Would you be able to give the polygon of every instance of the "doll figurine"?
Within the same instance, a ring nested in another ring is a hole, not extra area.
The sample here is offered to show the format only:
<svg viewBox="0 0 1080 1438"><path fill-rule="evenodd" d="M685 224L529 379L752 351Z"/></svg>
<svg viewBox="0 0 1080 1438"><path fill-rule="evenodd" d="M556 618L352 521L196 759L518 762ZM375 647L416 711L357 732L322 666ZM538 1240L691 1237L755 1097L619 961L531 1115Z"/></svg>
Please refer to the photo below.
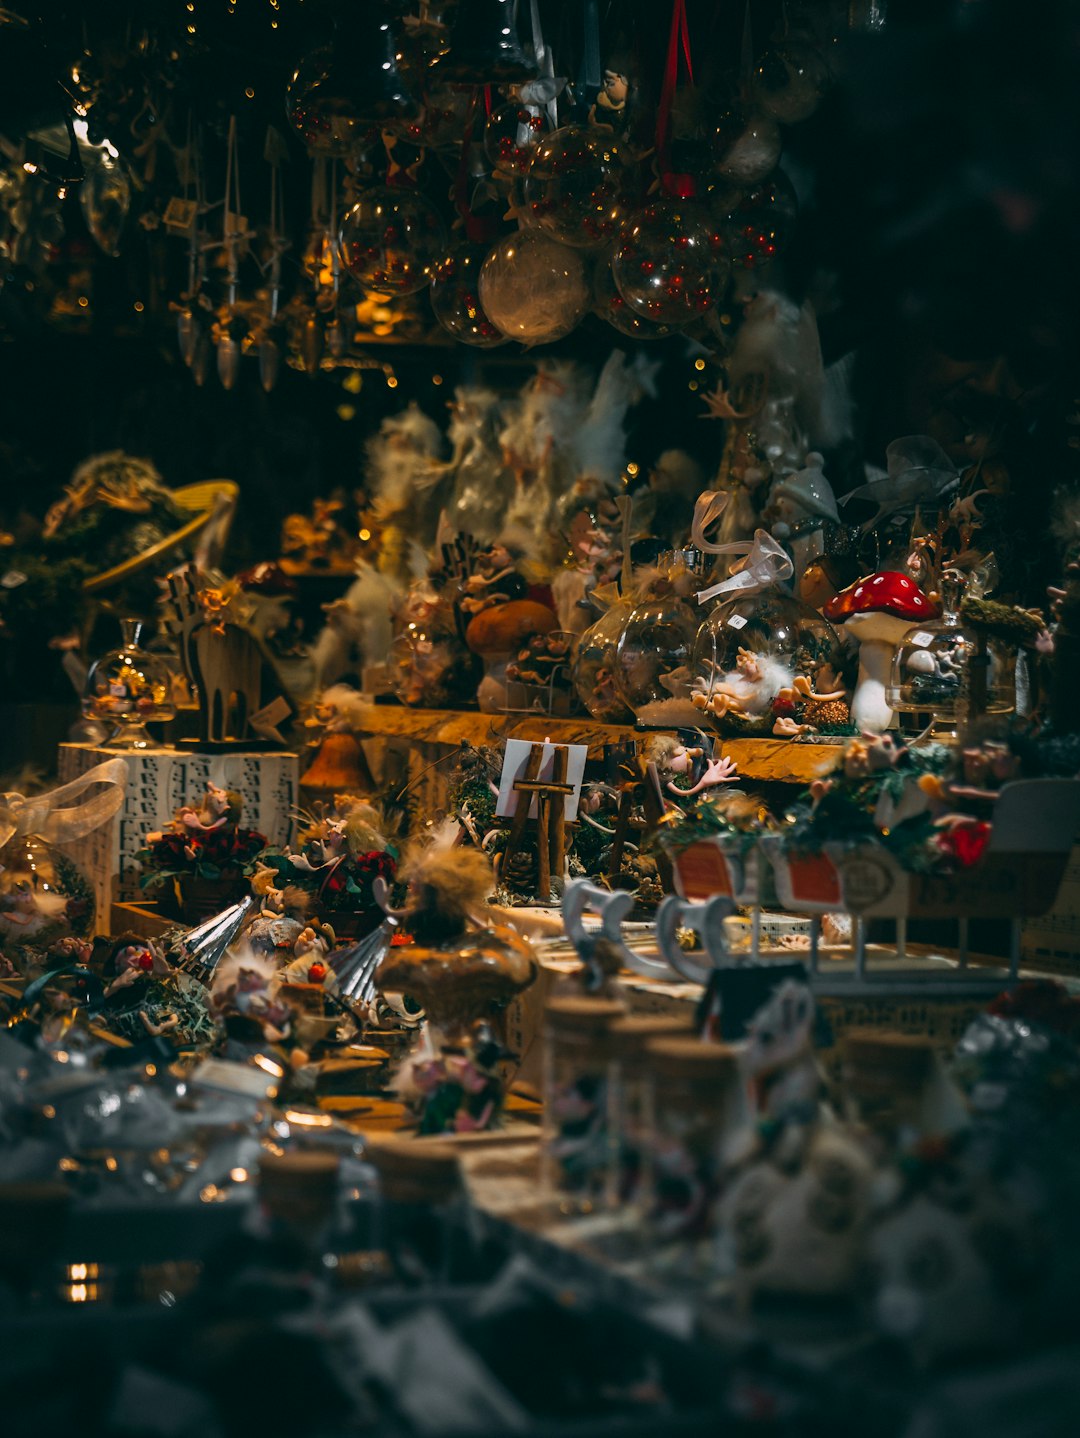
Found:
<svg viewBox="0 0 1080 1438"><path fill-rule="evenodd" d="M239 824L243 809L243 798L237 790L227 790L209 781L204 799L199 808L184 806L177 813L173 826L180 826L179 831L187 831L201 835Z"/></svg>

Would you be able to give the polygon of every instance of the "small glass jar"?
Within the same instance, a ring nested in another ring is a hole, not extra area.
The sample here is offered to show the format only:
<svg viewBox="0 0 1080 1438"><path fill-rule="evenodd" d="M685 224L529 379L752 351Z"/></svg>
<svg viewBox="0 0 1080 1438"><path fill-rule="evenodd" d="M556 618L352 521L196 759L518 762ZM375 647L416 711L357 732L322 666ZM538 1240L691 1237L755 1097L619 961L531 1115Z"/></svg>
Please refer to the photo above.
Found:
<svg viewBox="0 0 1080 1438"><path fill-rule="evenodd" d="M696 726L701 717L691 698L691 662L701 619L692 596L703 584L703 556L696 550L668 551L659 558L658 572L627 616L617 641L615 681L619 695L641 724L658 727Z"/></svg>
<svg viewBox="0 0 1080 1438"><path fill-rule="evenodd" d="M894 1155L898 1149L907 1148L926 1132L925 1126L939 1107L932 1090L940 1076L933 1040L926 1036L868 1029L851 1029L842 1039L842 1091L845 1116L861 1128L880 1158ZM951 1085L946 1085L946 1094L953 1093Z"/></svg>
<svg viewBox="0 0 1080 1438"><path fill-rule="evenodd" d="M948 609L940 620L913 626L904 636L894 654L886 702L898 714L901 728L918 734L932 724L931 735L937 739L951 739L966 722L985 713L997 715L1011 713L1015 707L1015 660L998 641L984 638L964 626L958 613Z"/></svg>
<svg viewBox="0 0 1080 1438"><path fill-rule="evenodd" d="M712 1273L714 1258L711 1238L725 1164L725 1151L736 1130L747 1122L744 1087L735 1049L686 1037L661 1037L647 1041L644 1060L648 1070L647 1157L649 1188L645 1219L650 1238L649 1265L654 1274L689 1280L706 1280Z"/></svg>
<svg viewBox="0 0 1080 1438"><path fill-rule="evenodd" d="M541 1183L546 1194L559 1196L565 1211L587 1212L596 1206L612 1206L617 1190L616 1154L611 1108L613 1100L611 1026L626 1013L618 1000L582 996L551 999L544 1014L543 1103L541 1154Z"/></svg>
<svg viewBox="0 0 1080 1438"><path fill-rule="evenodd" d="M701 720L708 718L719 733L731 736L768 736L778 731L777 721L787 720L819 730L849 723L848 707L834 667L840 648L835 630L823 616L782 589L771 587L721 603L700 626L692 654L692 696Z"/></svg>
<svg viewBox="0 0 1080 1438"><path fill-rule="evenodd" d="M91 666L87 676L83 706L86 717L116 725L107 742L110 747L126 749L150 749L159 747L144 727L149 722L166 722L176 716L173 673L165 660L140 648L141 620L127 618L122 620L122 643L120 648L109 652Z"/></svg>

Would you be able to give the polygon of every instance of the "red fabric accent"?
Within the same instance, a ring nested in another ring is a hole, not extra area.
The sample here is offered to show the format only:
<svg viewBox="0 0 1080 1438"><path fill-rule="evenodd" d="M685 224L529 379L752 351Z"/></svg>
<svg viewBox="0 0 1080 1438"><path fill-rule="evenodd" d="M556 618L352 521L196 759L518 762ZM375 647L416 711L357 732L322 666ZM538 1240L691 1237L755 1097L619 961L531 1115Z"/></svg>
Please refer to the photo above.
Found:
<svg viewBox="0 0 1080 1438"><path fill-rule="evenodd" d="M679 77L679 58L681 49L688 84L694 84L685 0L674 0L673 4L668 48L661 91L657 109L655 140L658 173L664 193L682 199L693 197L696 188L693 176L672 173L669 166L671 114Z"/></svg>

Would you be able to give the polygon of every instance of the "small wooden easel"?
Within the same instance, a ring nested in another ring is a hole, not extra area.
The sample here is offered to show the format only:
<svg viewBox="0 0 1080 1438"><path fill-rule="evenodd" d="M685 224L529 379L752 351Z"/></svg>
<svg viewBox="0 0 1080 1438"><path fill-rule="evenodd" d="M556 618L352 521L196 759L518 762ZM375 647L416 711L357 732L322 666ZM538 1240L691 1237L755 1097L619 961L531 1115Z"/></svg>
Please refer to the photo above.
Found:
<svg viewBox="0 0 1080 1438"><path fill-rule="evenodd" d="M538 898L550 900L552 874L563 876L566 849L565 796L573 794L574 788L567 780L569 750L564 745L555 745L552 777L546 781L539 778L545 747L544 743L532 743L523 777L513 782L514 791L524 796L515 809L503 858L504 868L508 866L520 847L523 839L533 796L537 802Z"/></svg>

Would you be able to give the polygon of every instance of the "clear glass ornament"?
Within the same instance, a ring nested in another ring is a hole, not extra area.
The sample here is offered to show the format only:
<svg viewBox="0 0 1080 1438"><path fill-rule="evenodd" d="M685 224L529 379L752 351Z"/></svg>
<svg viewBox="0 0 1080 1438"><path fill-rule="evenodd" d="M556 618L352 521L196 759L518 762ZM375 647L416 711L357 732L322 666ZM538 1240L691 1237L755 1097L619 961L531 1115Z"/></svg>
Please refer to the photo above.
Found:
<svg viewBox="0 0 1080 1438"><path fill-rule="evenodd" d="M89 166L85 178L79 188L79 198L88 230L102 251L108 256L115 257L120 253L120 240L130 208L131 188L126 174L120 165L102 160Z"/></svg>
<svg viewBox="0 0 1080 1438"><path fill-rule="evenodd" d="M564 126L541 141L536 150L525 180L524 197L530 223L562 243L579 249L594 249L615 241L627 216L627 173L611 131L576 125Z"/></svg>
<svg viewBox="0 0 1080 1438"><path fill-rule="evenodd" d="M93 933L95 910L94 891L76 864L57 848L35 835L16 835L0 848L0 953L11 954L24 947L45 948L59 940L88 937Z"/></svg>
<svg viewBox="0 0 1080 1438"><path fill-rule="evenodd" d="M107 743L112 747L132 749L150 749L160 747L144 727L149 722L166 722L176 715L173 672L164 658L140 649L141 620L122 619L122 647L105 654L89 668L84 695L83 710L87 717L116 726Z"/></svg>
<svg viewBox="0 0 1080 1438"><path fill-rule="evenodd" d="M519 100L512 100L492 111L486 122L483 141L485 153L492 167L501 174L525 175L533 161L537 148L552 129L545 110L535 105L527 105Z"/></svg>
<svg viewBox="0 0 1080 1438"><path fill-rule="evenodd" d="M570 333L589 310L591 295L583 254L535 231L525 231L505 237L490 251L480 271L480 301L490 318L506 336L527 344L550 343Z"/></svg>
<svg viewBox="0 0 1080 1438"><path fill-rule="evenodd" d="M754 75L751 88L754 100L764 115L785 124L797 123L808 118L816 108L829 82L828 68L820 52L813 46L802 43L787 43L770 48L763 57Z"/></svg>
<svg viewBox="0 0 1080 1438"><path fill-rule="evenodd" d="M691 203L665 199L649 205L633 216L616 244L611 266L613 279L618 292L634 312L651 321L676 327L688 324L706 312L723 292L729 273L723 230L712 222L708 211Z"/></svg>
<svg viewBox="0 0 1080 1438"><path fill-rule="evenodd" d="M439 212L424 196L415 191L383 186L364 191L341 222L339 246L342 263L364 288L388 298L416 293L428 284L436 265L447 249L446 230Z"/></svg>
<svg viewBox="0 0 1080 1438"><path fill-rule="evenodd" d="M668 552L660 557L657 573L628 615L617 640L615 680L619 695L640 723L661 727L696 725L701 719L691 697L691 662L701 619L693 595L702 585L702 555L694 549Z"/></svg>
<svg viewBox="0 0 1080 1438"><path fill-rule="evenodd" d="M941 619L913 626L900 642L893 656L890 681L886 688L886 703L899 717L900 729L918 734L929 726L933 738L951 739L966 722L985 713L1000 715L1011 713L1015 707L1015 656L997 640L988 640L964 625L956 610L947 606Z"/></svg>
<svg viewBox="0 0 1080 1438"><path fill-rule="evenodd" d="M770 262L779 254L790 237L798 211L798 203L793 187L782 170L776 170L766 181L743 196L726 218L722 226L731 263L749 268Z"/></svg>
<svg viewBox="0 0 1080 1438"><path fill-rule="evenodd" d="M676 328L672 325L657 323L642 316L628 304L619 291L614 280L609 257L599 257L595 267L593 279L593 312L622 334L642 340L654 340L667 338L676 333Z"/></svg>
<svg viewBox="0 0 1080 1438"><path fill-rule="evenodd" d="M731 111L720 117L714 131L712 144L717 172L733 185L756 186L764 182L776 167L782 150L781 133L776 121L759 114L746 115L738 111Z"/></svg>
<svg viewBox="0 0 1080 1438"><path fill-rule="evenodd" d="M430 298L433 311L441 326L457 340L478 348L492 348L505 343L507 339L484 311L479 294L479 274L487 252L480 247L464 246L451 252L435 266L431 279Z"/></svg>
<svg viewBox="0 0 1080 1438"><path fill-rule="evenodd" d="M692 694L700 722L709 721L722 735L766 737L790 731L792 725L820 730L848 724L848 709L834 667L840 644L834 628L817 612L777 586L771 586L748 595L735 597L717 606L700 627L692 652Z"/></svg>

